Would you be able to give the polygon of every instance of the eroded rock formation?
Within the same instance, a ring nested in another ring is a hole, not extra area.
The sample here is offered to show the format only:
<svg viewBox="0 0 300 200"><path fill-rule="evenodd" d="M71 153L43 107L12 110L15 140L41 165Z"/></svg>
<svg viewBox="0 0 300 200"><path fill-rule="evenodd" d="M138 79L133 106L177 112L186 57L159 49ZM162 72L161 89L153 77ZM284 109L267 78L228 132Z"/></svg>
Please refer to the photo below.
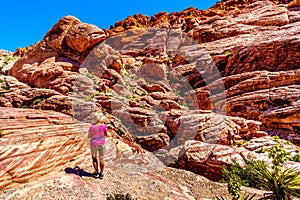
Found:
<svg viewBox="0 0 300 200"><path fill-rule="evenodd" d="M19 50L23 56L5 70L6 76L0 76L0 101L1 109L2 148L5 153L0 155L0 165L6 166L2 172L2 187L10 186L16 182L23 182L52 171L65 164L75 156L77 161L84 159L80 154L87 156L86 139L76 132L80 123L74 124L71 115L78 121L90 122L92 114L97 113L110 119L109 153L106 158L114 162L107 165L114 169L123 170L122 165L127 170L139 165L170 166L186 169L219 181L223 165L230 166L234 158L241 162L249 153L257 159L269 161L266 154L253 152L261 148L267 148L278 143L267 135L276 135L299 144L299 108L299 77L300 12L291 10L284 5L292 1L245 1L223 0L204 12L191 7L183 11L169 14L164 12L151 16L135 15L117 23L109 30L103 30L93 25L83 23L77 18L70 16L63 17L46 35L43 40L24 51ZM150 173L149 177L164 180L160 175ZM190 198L179 188L179 197ZM84 136L89 125L79 128ZM20 148L27 148L27 154L21 156ZM291 144L290 151L294 155L298 150ZM72 155L65 152L70 148L75 149ZM20 163L20 156L23 160L17 170L16 165ZM31 157L35 159L33 163L28 164ZM61 112L68 115L59 114L52 111ZM35 111L25 108L40 109ZM46 165L40 164L42 159ZM37 126L44 126L37 130ZM51 157L55 151L57 155Z"/></svg>
<svg viewBox="0 0 300 200"><path fill-rule="evenodd" d="M0 144L1 154L0 158L1 172L1 182L0 189L18 183L23 183L46 174L52 171L73 159L79 156L83 153L83 144L78 134L78 129L71 117L51 111L42 111L26 109L5 108L1 106L0 110L1 114L0 128L1 132Z"/></svg>

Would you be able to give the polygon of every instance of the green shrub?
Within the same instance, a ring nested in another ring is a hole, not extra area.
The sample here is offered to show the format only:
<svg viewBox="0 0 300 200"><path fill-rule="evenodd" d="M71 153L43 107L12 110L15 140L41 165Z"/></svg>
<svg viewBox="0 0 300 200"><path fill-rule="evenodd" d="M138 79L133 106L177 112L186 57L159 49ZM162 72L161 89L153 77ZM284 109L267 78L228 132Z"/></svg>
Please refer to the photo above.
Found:
<svg viewBox="0 0 300 200"><path fill-rule="evenodd" d="M239 167L241 166L237 163L235 161L233 166L232 166L228 169L224 167L223 170L222 178L221 182L228 183L230 180L231 174L233 174L239 177L240 184L247 187L260 188L261 186L260 182L258 181L255 172L254 174L254 170L255 166L254 165L255 161L254 161L249 158L245 160L246 165L245 168Z"/></svg>
<svg viewBox="0 0 300 200"><path fill-rule="evenodd" d="M269 153L269 158L272 158L273 166L268 166L262 161L246 161L246 166L244 169L236 164L228 169L226 168L223 169L223 176L222 181L227 182L228 184L228 191L233 195L234 199L241 199L239 195L239 190L240 184L261 189L266 189L272 191L272 199L281 200L292 199L292 197L300 197L300 169L285 169L283 166L283 162L294 159L298 159L300 156L295 156L292 158L288 152L284 149L282 144L278 144L266 151ZM252 185L252 181L256 183Z"/></svg>
<svg viewBox="0 0 300 200"><path fill-rule="evenodd" d="M292 160L292 156L291 158L289 151L288 153L281 143L279 144L274 146L268 150L268 154L269 158L272 158L273 160L272 162L274 166L272 167L276 167L278 168L282 167L282 165L285 161Z"/></svg>
<svg viewBox="0 0 300 200"><path fill-rule="evenodd" d="M270 167L265 164L266 163L260 162L256 162L255 165L256 165L254 173L257 175L257 179L260 181L263 186L263 188L272 191L273 195L272 194L272 199L281 200L285 200L292 199L292 197L300 197L300 170L298 169L284 169L277 166Z"/></svg>
<svg viewBox="0 0 300 200"><path fill-rule="evenodd" d="M37 105L38 104L44 100L40 98L37 99L36 98L33 102L33 104Z"/></svg>
<svg viewBox="0 0 300 200"><path fill-rule="evenodd" d="M240 199L241 184L241 180L239 176L233 173L231 174L230 174L228 182L228 189L229 195L230 193L233 197L233 199L238 199L236 200Z"/></svg>
<svg viewBox="0 0 300 200"><path fill-rule="evenodd" d="M94 74L87 72L89 73L85 74L86 77L90 79L93 79L95 77Z"/></svg>
<svg viewBox="0 0 300 200"><path fill-rule="evenodd" d="M84 99L85 102L94 102L94 94L91 94L87 95Z"/></svg>
<svg viewBox="0 0 300 200"><path fill-rule="evenodd" d="M119 129L116 131L119 136L123 137L125 134L121 129Z"/></svg>
<svg viewBox="0 0 300 200"><path fill-rule="evenodd" d="M10 90L10 86L8 85L4 85L6 86L1 86L2 89L6 90Z"/></svg>
<svg viewBox="0 0 300 200"><path fill-rule="evenodd" d="M94 94L94 96L100 96L100 92L99 91L95 91Z"/></svg>
<svg viewBox="0 0 300 200"><path fill-rule="evenodd" d="M299 153L295 155L292 159L292 160L296 162L300 162L300 154Z"/></svg>
<svg viewBox="0 0 300 200"><path fill-rule="evenodd" d="M116 193L113 195L109 195L107 198L107 200L137 200L135 199L131 196L131 195L127 193L126 195L121 193Z"/></svg>
<svg viewBox="0 0 300 200"><path fill-rule="evenodd" d="M280 138L280 137L276 135L277 136L272 136L272 137L275 141L279 142Z"/></svg>
<svg viewBox="0 0 300 200"><path fill-rule="evenodd" d="M107 111L106 108L101 108L102 113L105 115L107 115Z"/></svg>
<svg viewBox="0 0 300 200"><path fill-rule="evenodd" d="M232 54L231 53L230 51L227 51L223 54L228 55Z"/></svg>
<svg viewBox="0 0 300 200"><path fill-rule="evenodd" d="M254 195L248 194L244 194L246 195L240 195L239 199L237 200L251 200L257 195L253 194ZM215 200L229 200L225 197L221 197L217 196L216 195ZM231 199L235 200L235 198L233 198Z"/></svg>
<svg viewBox="0 0 300 200"><path fill-rule="evenodd" d="M140 107L144 109L148 108L147 107L146 104L142 104Z"/></svg>

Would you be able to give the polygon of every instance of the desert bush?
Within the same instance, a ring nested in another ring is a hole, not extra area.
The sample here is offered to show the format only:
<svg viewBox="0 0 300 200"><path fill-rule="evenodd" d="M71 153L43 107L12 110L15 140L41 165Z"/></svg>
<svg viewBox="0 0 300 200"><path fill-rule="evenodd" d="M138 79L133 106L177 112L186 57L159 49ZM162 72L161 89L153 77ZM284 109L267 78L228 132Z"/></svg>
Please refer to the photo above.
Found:
<svg viewBox="0 0 300 200"><path fill-rule="evenodd" d="M255 171L254 171L257 176L257 178L261 183L263 186L263 188L272 191L273 194L272 197L275 200L285 200L292 199L292 197L300 197L300 170L298 169L289 169L279 168L275 166L271 167L262 162L256 162L255 165Z"/></svg>
<svg viewBox="0 0 300 200"><path fill-rule="evenodd" d="M222 180L228 184L228 190L230 194L234 197L234 200L241 199L239 195L239 191L237 188L243 185L257 188L270 190L272 192L271 199L276 200L285 200L292 199L292 197L300 197L300 169L288 169L283 166L284 161L295 159L291 157L289 153L285 149L281 143L267 150L269 158L272 158L273 165L269 166L261 161L256 161L250 160L246 161L246 167L242 168L236 164L228 169L226 168L223 169L223 176ZM256 182L253 186L252 181Z"/></svg>
<svg viewBox="0 0 300 200"><path fill-rule="evenodd" d="M109 195L107 198L107 200L137 200L135 199L131 196L131 195L127 193L126 195L118 192L118 193L113 194L115 195Z"/></svg>
<svg viewBox="0 0 300 200"><path fill-rule="evenodd" d="M292 160L296 162L300 162L300 154L299 153L295 155Z"/></svg>
<svg viewBox="0 0 300 200"><path fill-rule="evenodd" d="M234 165L232 166L228 169L225 167L223 169L222 179L221 182L226 183L228 183L228 180L229 182L232 175L230 174L234 174L234 175L239 177L239 179L237 179L240 183L242 185L248 187L256 188L260 188L261 187L261 183L258 180L255 173L254 172L254 166L255 168L254 162L256 162L249 158L244 160L246 165L243 169L238 163L234 162Z"/></svg>

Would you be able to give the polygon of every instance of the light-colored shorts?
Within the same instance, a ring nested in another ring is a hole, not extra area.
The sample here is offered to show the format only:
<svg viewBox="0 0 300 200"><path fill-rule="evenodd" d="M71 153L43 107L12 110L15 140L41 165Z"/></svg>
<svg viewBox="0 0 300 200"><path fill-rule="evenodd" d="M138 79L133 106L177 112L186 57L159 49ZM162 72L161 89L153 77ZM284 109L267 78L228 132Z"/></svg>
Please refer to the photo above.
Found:
<svg viewBox="0 0 300 200"><path fill-rule="evenodd" d="M100 146L96 146L92 144L90 144L91 152L92 156L96 158L98 157L96 156L104 156L104 154L106 150L105 145Z"/></svg>

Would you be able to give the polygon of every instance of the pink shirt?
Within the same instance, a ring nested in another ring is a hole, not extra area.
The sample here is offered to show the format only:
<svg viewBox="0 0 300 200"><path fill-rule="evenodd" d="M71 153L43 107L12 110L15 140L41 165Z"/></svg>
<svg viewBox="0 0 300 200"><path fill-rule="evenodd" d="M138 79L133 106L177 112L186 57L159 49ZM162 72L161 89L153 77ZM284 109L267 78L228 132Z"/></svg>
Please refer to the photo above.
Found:
<svg viewBox="0 0 300 200"><path fill-rule="evenodd" d="M105 124L100 124L102 125L94 125L90 126L89 131L88 137L91 138L90 141L90 143L96 146L101 146L105 144L105 132L107 129Z"/></svg>

